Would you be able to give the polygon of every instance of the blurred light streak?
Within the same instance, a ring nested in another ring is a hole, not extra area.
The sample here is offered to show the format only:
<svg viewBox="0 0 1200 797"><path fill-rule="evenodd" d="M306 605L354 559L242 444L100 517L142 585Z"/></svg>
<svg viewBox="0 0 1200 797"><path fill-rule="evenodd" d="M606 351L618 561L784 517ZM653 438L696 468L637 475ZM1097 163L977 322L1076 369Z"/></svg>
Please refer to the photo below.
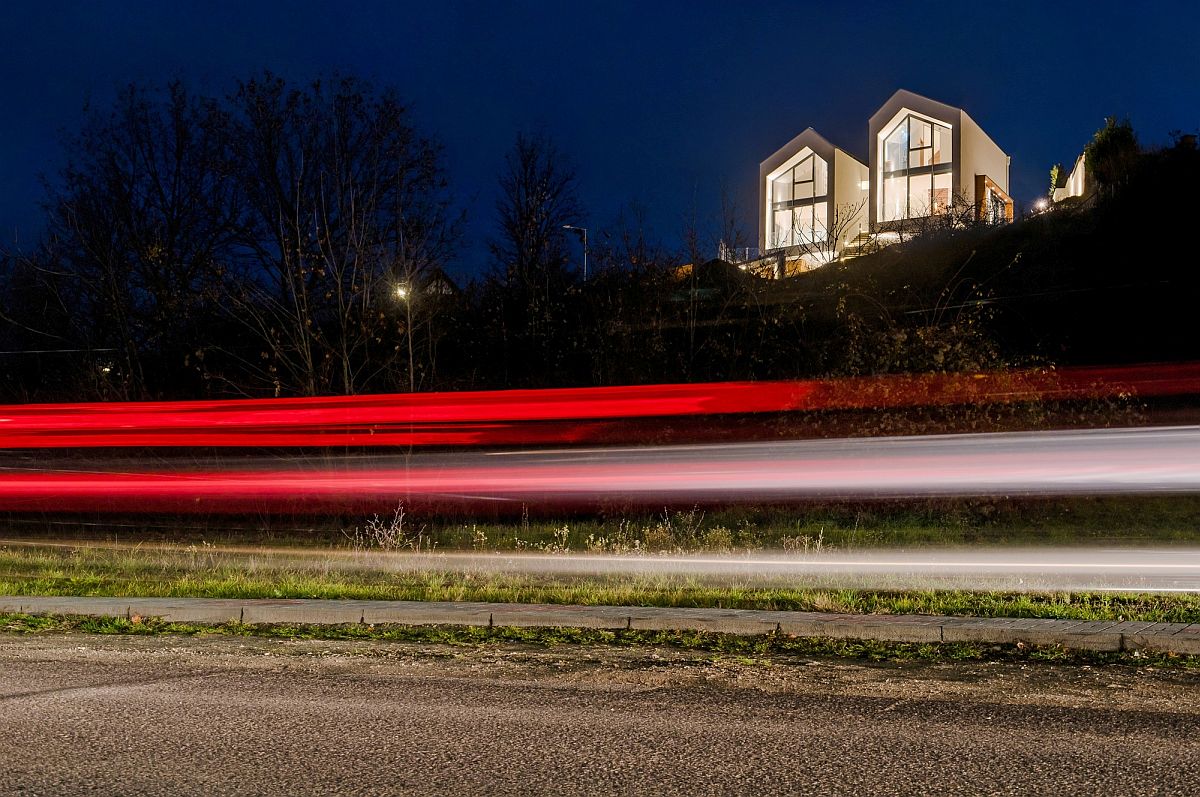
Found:
<svg viewBox="0 0 1200 797"><path fill-rule="evenodd" d="M903 590L947 589L1025 591L1200 592L1200 548L1193 546L1148 547L1076 546L930 548L877 548L796 553L758 551L727 555L699 554L695 555L563 553L376 550L238 545L205 545L206 557L219 557L223 566L239 567L246 563L292 572L375 572L489 577L497 574L562 578L629 577L644 579L685 579L693 584L735 585L741 588L797 587ZM195 548L186 544L145 541L119 543L109 540L57 542L40 539L0 539L0 546L30 549L111 550L177 558L179 568L195 567Z"/></svg>
<svg viewBox="0 0 1200 797"><path fill-rule="evenodd" d="M1109 398L1118 396L1159 397L1200 393L1200 363L1117 367L1049 369L979 374L902 375L835 380L674 385L207 401L20 405L0 406L0 448L189 447L399 447L570 444L611 441L623 422L640 419L831 410L853 410Z"/></svg>
<svg viewBox="0 0 1200 797"><path fill-rule="evenodd" d="M288 469L271 462L255 468L176 470L138 470L136 463L117 473L51 468L42 461L23 469L11 468L0 477L0 511L237 512L268 510L316 513L355 507L479 507L501 501L517 511L525 503L586 509L611 501L655 508L692 503L780 502L818 498L869 498L988 495L1049 495L1189 492L1200 490L1200 426L822 440L714 445L417 454L412 456L340 455L293 461Z"/></svg>

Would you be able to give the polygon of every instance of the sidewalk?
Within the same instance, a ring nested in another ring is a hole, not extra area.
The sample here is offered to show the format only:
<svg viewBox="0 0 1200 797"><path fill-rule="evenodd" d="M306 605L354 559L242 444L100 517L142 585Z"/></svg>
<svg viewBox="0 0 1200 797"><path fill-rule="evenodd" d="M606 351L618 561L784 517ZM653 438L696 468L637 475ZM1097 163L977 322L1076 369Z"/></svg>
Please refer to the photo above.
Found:
<svg viewBox="0 0 1200 797"><path fill-rule="evenodd" d="M456 602L420 602L398 601L146 598L31 597L0 596L0 612L12 613L158 617L169 621L211 623L238 621L246 623L344 624L348 623L430 625L617 628L645 630L689 630L749 635L778 631L798 636L879 640L894 642L973 642L991 644L1061 645L1068 648L1110 652L1143 650L1200 656L1200 624L1117 621L1093 622L1062 620L901 615L867 615L782 611Z"/></svg>

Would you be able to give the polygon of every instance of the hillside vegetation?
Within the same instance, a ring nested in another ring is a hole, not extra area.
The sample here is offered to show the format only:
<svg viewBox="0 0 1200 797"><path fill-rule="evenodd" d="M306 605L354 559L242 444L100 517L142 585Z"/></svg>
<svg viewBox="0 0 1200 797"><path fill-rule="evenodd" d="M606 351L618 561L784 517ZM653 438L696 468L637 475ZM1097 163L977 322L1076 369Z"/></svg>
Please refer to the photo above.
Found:
<svg viewBox="0 0 1200 797"><path fill-rule="evenodd" d="M0 402L278 396L796 378L905 372L970 372L1011 366L1195 359L1197 344L1189 324L1198 281L1190 238L1200 157L1190 136L1167 150L1141 152L1128 124L1109 123L1088 147L1100 191L1088 200L999 226L948 223L876 253L783 280L764 279L703 254L712 249L693 225L678 252L656 243L635 211L606 229L593 226L585 279L574 234L586 220L570 164L545 137L518 136L500 174L494 231L474 282L455 285L445 269L458 264L463 224L450 187L453 170L436 140L419 130L394 90L347 78L298 86L268 73L250 78L228 97L199 96L181 85L128 88L110 109L93 110L68 146L63 173L46 189L46 237L32 250L0 253ZM723 224L719 238L736 250L743 241L734 224Z"/></svg>
<svg viewBox="0 0 1200 797"><path fill-rule="evenodd" d="M1067 204L1005 226L947 230L829 268L810 272L764 289L774 291L773 301L803 309L817 339L837 339L849 322L865 325L879 337L935 326L946 331L969 322L983 324L998 352L1010 359L1038 358L1060 364L1195 359L1200 351L1191 318L1200 282L1190 234L1199 205L1192 187L1200 176L1200 151L1179 146L1140 156L1121 183L1081 204Z"/></svg>

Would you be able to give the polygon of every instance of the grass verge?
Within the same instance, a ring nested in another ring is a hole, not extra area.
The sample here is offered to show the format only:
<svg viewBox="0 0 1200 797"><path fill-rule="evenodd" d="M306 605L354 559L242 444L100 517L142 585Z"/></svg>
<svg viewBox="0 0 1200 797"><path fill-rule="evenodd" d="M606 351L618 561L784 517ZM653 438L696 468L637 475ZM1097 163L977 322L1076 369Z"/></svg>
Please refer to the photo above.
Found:
<svg viewBox="0 0 1200 797"><path fill-rule="evenodd" d="M325 599L447 601L752 609L874 614L912 614L1059 619L1101 621L1200 622L1200 595L1181 594L966 591L945 589L898 590L790 585L748 579L733 583L719 583L665 573L654 575L568 575L388 569L389 558L362 557L339 562L321 558L295 559L273 556L160 550L52 549L16 547L0 549L0 594L16 596Z"/></svg>
<svg viewBox="0 0 1200 797"><path fill-rule="evenodd" d="M692 631L653 631L568 628L482 627L459 626L251 624L232 623L210 624L168 622L154 618L118 618L65 615L0 614L0 633L19 635L81 633L107 635L222 636L293 640L353 641L468 646L515 644L543 647L568 646L668 647L682 650L747 659L835 658L877 662L987 662L1048 663L1079 665L1123 665L1200 671L1200 657L1139 651L1107 653L1052 647L958 643L909 643L804 637L774 634L748 636Z"/></svg>
<svg viewBox="0 0 1200 797"><path fill-rule="evenodd" d="M148 542L325 547L360 544L405 549L627 553L725 552L770 549L805 551L816 549L856 550L903 545L1022 545L1098 543L1147 544L1196 543L1200 526L1200 495L1146 496L1085 496L1054 498L975 498L849 502L827 501L794 506L697 507L643 513L616 506L598 514L554 517L538 515L513 518L450 516L402 506L373 517L258 517L192 516L184 517L102 516L86 518L0 514L0 525L6 535L103 540L117 537Z"/></svg>
<svg viewBox="0 0 1200 797"><path fill-rule="evenodd" d="M126 582L100 579L0 580L0 595L24 596L155 597L187 598L466 601L505 603L540 603L562 605L745 609L872 614L904 614L1052 619L1094 621L1200 622L1200 597L1186 595L1098 593L1024 593L944 591L888 591L721 587L682 583L640 584L581 581L574 583L538 583L531 579L495 576L482 583L460 583L453 574L429 574L420 580L382 585L330 583L296 579L287 582L257 581L243 577L227 579L183 579L169 583Z"/></svg>

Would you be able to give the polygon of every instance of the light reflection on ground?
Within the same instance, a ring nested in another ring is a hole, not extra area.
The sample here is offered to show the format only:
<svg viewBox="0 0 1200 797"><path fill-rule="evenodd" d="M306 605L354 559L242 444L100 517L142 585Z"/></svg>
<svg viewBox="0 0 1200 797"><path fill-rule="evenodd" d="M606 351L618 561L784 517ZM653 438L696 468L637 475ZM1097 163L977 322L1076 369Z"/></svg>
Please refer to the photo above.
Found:
<svg viewBox="0 0 1200 797"><path fill-rule="evenodd" d="M343 548L281 548L254 546L196 546L65 541L0 540L0 546L123 552L193 568L242 567L249 571L280 570L317 573L340 572L457 575L464 577L523 576L569 580L595 578L686 581L698 584L755 588L786 587L900 590L946 589L1024 591L1200 592L1200 547L1015 547L877 548L862 550L835 550L801 555L766 551L727 555L704 554L686 555L609 555L565 553L359 551Z"/></svg>

